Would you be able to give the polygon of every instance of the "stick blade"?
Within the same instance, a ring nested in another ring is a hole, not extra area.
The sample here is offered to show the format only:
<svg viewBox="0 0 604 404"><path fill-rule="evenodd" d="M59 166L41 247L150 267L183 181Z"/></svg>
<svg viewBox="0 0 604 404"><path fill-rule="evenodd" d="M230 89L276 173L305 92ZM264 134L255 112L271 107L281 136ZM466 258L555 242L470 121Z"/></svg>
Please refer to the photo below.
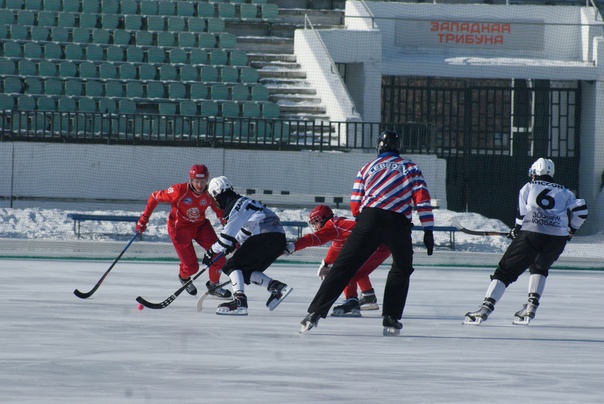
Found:
<svg viewBox="0 0 604 404"><path fill-rule="evenodd" d="M201 312L203 309L203 304L205 299L209 294L210 293L206 292L197 300L196 308L197 312Z"/></svg>
<svg viewBox="0 0 604 404"><path fill-rule="evenodd" d="M85 299L89 298L92 294L92 292L89 292L85 293L81 292L77 289L75 289L74 292L75 296L76 296L81 299Z"/></svg>

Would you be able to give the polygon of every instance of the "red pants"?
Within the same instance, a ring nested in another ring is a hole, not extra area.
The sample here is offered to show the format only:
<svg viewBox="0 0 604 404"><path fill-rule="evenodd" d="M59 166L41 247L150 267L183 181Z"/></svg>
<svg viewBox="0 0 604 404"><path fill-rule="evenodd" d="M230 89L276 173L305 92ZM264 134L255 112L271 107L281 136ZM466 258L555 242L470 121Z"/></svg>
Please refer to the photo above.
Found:
<svg viewBox="0 0 604 404"><path fill-rule="evenodd" d="M207 251L217 240L217 236L210 222L207 219L199 225L194 225L180 228L176 228L170 223L168 223L168 232L180 261L180 267L179 274L181 278L186 279L198 272L199 268L199 264L193 243L193 240ZM218 283L220 279L221 268L225 265L226 260L223 256L212 264L209 269L209 280L213 283Z"/></svg>
<svg viewBox="0 0 604 404"><path fill-rule="evenodd" d="M358 297L357 288L357 284L362 292L372 289L372 285L370 281L369 276L372 272L390 256L390 252L385 244L381 244L356 273L348 284L344 290L344 295L346 299L353 297Z"/></svg>

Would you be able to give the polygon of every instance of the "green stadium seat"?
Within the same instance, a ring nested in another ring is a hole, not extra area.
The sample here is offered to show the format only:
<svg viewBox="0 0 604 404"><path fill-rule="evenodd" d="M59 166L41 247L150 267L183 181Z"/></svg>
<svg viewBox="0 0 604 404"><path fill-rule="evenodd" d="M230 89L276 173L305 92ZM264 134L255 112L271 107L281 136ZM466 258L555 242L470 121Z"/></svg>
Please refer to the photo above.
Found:
<svg viewBox="0 0 604 404"><path fill-rule="evenodd" d="M259 118L261 115L261 111L259 103L255 102L244 102L242 105L242 116L246 118Z"/></svg>
<svg viewBox="0 0 604 404"><path fill-rule="evenodd" d="M113 43L116 45L130 45L132 41L132 39L131 32L126 30L117 29L113 31Z"/></svg>
<svg viewBox="0 0 604 404"><path fill-rule="evenodd" d="M153 45L153 33L146 31L136 31L135 37L136 41L136 45L141 46L149 46Z"/></svg>
<svg viewBox="0 0 604 404"><path fill-rule="evenodd" d="M250 91L248 86L240 84L238 84L231 87L231 96L230 98L235 101L245 101L249 99L250 95Z"/></svg>
<svg viewBox="0 0 604 404"><path fill-rule="evenodd" d="M207 30L207 20L204 18L196 17L192 17L188 19L188 31L191 32L206 32Z"/></svg>
<svg viewBox="0 0 604 404"><path fill-rule="evenodd" d="M136 113L136 104L134 101L127 99L122 99L120 100L119 101L119 105L118 109L119 113L126 114L132 114Z"/></svg>
<svg viewBox="0 0 604 404"><path fill-rule="evenodd" d="M179 32L181 32L185 30L185 19L181 17L175 16L170 16L172 17L168 17L167 24L168 31ZM160 2L160 4L167 3L173 3L165 0Z"/></svg>
<svg viewBox="0 0 604 404"><path fill-rule="evenodd" d="M12 10L4 9L0 9L0 25L11 25L15 23L15 14Z"/></svg>
<svg viewBox="0 0 604 404"><path fill-rule="evenodd" d="M260 11L258 6L254 4L247 4L245 3L240 5L240 15L241 19L247 20L250 19L258 19L260 15Z"/></svg>
<svg viewBox="0 0 604 404"><path fill-rule="evenodd" d="M99 112L106 113L115 113L117 112L117 108L115 100L107 98L102 98L99 100L99 104L98 108Z"/></svg>
<svg viewBox="0 0 604 404"><path fill-rule="evenodd" d="M136 46L129 46L126 50L126 58L128 62L138 63L142 63L144 59L144 52L143 48Z"/></svg>
<svg viewBox="0 0 604 404"><path fill-rule="evenodd" d="M219 47L223 49L232 49L236 47L236 37L234 34L230 33L220 33L219 35L218 33L219 43Z"/></svg>
<svg viewBox="0 0 604 404"><path fill-rule="evenodd" d="M134 80L138 79L138 70L136 66L134 64L130 63L124 63L126 64L121 64L119 67L119 78L123 80Z"/></svg>
<svg viewBox="0 0 604 404"><path fill-rule="evenodd" d="M81 112L96 112L97 110L97 105L95 99L88 97L83 97L78 99L78 111Z"/></svg>
<svg viewBox="0 0 604 404"><path fill-rule="evenodd" d="M261 84L256 84L251 87L251 99L254 101L268 101L269 96L270 94L269 89L265 86Z"/></svg>
<svg viewBox="0 0 604 404"><path fill-rule="evenodd" d="M195 83L190 86L190 98L194 100L202 100L209 99L209 89L207 85L200 83Z"/></svg>
<svg viewBox="0 0 604 404"><path fill-rule="evenodd" d="M157 70L155 66L147 64L144 64L139 66L138 71L139 71L138 75L138 79L141 80L155 80L157 76Z"/></svg>
<svg viewBox="0 0 604 404"><path fill-rule="evenodd" d="M177 80L178 76L178 73L176 67L172 65L168 64L163 65L159 67L159 72L160 80L164 81L168 81Z"/></svg>
<svg viewBox="0 0 604 404"><path fill-rule="evenodd" d="M103 13L107 13L104 15L114 15L118 14L119 6L119 1L117 0L102 0L101 3L101 9Z"/></svg>
<svg viewBox="0 0 604 404"><path fill-rule="evenodd" d="M44 82L44 94L49 95L62 95L63 93L63 86L61 81L57 79L46 79Z"/></svg>
<svg viewBox="0 0 604 404"><path fill-rule="evenodd" d="M144 0L146 1L142 1L139 3L140 9L140 13L143 15L158 15L158 3L157 1L149 0Z"/></svg>
<svg viewBox="0 0 604 404"><path fill-rule="evenodd" d="M209 52L210 64L215 65L226 65L228 60L228 56L227 51L226 51L222 49L215 49Z"/></svg>
<svg viewBox="0 0 604 404"><path fill-rule="evenodd" d="M198 34L199 46L201 48L215 48L217 43L215 34L209 33L200 33Z"/></svg>
<svg viewBox="0 0 604 404"><path fill-rule="evenodd" d="M17 24L22 25L33 26L35 22L35 17L36 17L35 13L29 10L21 10L17 12Z"/></svg>
<svg viewBox="0 0 604 404"><path fill-rule="evenodd" d="M164 50L162 48L156 47L152 47L147 50L147 63L164 63L166 58L166 54Z"/></svg>
<svg viewBox="0 0 604 404"><path fill-rule="evenodd" d="M228 94L228 88L225 84L219 83L215 83L210 86L210 98L213 100L227 100L229 95Z"/></svg>
<svg viewBox="0 0 604 404"><path fill-rule="evenodd" d="M104 91L103 84L101 81L95 80L87 80L85 83L85 90L86 96L93 97L100 97L104 95Z"/></svg>
<svg viewBox="0 0 604 404"><path fill-rule="evenodd" d="M225 101L220 104L221 116L226 117L238 117L240 114L240 106L238 103L229 101Z"/></svg>
<svg viewBox="0 0 604 404"><path fill-rule="evenodd" d="M142 98L144 95L144 87L141 81L129 81L126 85L126 93L127 97L132 98Z"/></svg>
<svg viewBox="0 0 604 404"><path fill-rule="evenodd" d="M89 78L98 78L98 67L96 63L92 62L81 62L79 66L79 77L88 79Z"/></svg>
<svg viewBox="0 0 604 404"><path fill-rule="evenodd" d="M57 13L50 11L41 11L38 13L37 20L37 25L40 27L52 27L56 25L57 23Z"/></svg>
<svg viewBox="0 0 604 404"><path fill-rule="evenodd" d="M189 116L193 116L197 115L197 111L198 107L196 103L192 101L188 100L184 100L186 101L181 101L179 105L180 111L180 115Z"/></svg>
<svg viewBox="0 0 604 404"><path fill-rule="evenodd" d="M270 119L274 119L279 118L280 114L280 110L279 105L271 102L262 102L261 105L262 113L262 117L265 118Z"/></svg>
<svg viewBox="0 0 604 404"><path fill-rule="evenodd" d="M7 57L16 58L22 58L23 56L23 49L21 44L17 42L4 42L3 51L3 56Z"/></svg>
<svg viewBox="0 0 604 404"><path fill-rule="evenodd" d="M238 68L230 66L222 66L220 69L220 81L224 82L225 83L234 83L238 81L239 77L239 72Z"/></svg>
<svg viewBox="0 0 604 404"><path fill-rule="evenodd" d="M198 81L199 77L199 71L197 67L192 65L182 65L184 66L180 66L179 71L180 80L183 81Z"/></svg>
<svg viewBox="0 0 604 404"><path fill-rule="evenodd" d="M101 63L99 67L99 78L106 79L113 79L117 78L117 68L115 64L107 62L103 63Z"/></svg>
<svg viewBox="0 0 604 404"><path fill-rule="evenodd" d="M167 46L171 47L176 45L175 40L176 38L174 33L172 32L158 32L157 35L157 46L162 46L166 47Z"/></svg>
<svg viewBox="0 0 604 404"><path fill-rule="evenodd" d="M106 50L106 60L109 61L117 62L121 62L125 60L124 53L124 49L121 47L113 45L109 45Z"/></svg>
<svg viewBox="0 0 604 404"><path fill-rule="evenodd" d="M89 45L84 47L86 51L86 59L92 61L99 61L103 60L104 56L104 48L99 45Z"/></svg>
<svg viewBox="0 0 604 404"><path fill-rule="evenodd" d="M24 79L25 85L25 93L28 94L33 94L37 95L44 94L43 86L42 84L42 80L36 77L27 77Z"/></svg>
<svg viewBox="0 0 604 404"><path fill-rule="evenodd" d="M6 94L0 94L0 110L6 111L7 110L13 110L14 108L15 101L13 97Z"/></svg>
<svg viewBox="0 0 604 404"><path fill-rule="evenodd" d="M68 97L60 97L58 100L58 110L62 112L75 112L76 110L76 103L74 98Z"/></svg>
<svg viewBox="0 0 604 404"><path fill-rule="evenodd" d="M169 59L169 63L176 64L185 64L188 62L187 59L187 53L185 50L178 48L173 48L168 51Z"/></svg>
<svg viewBox="0 0 604 404"><path fill-rule="evenodd" d="M82 96L83 94L83 87L82 82L76 79L68 79L65 83L65 87L64 92L66 96Z"/></svg>
<svg viewBox="0 0 604 404"><path fill-rule="evenodd" d="M125 15L134 14L138 14L138 2L135 0L120 0L120 14Z"/></svg>
<svg viewBox="0 0 604 404"><path fill-rule="evenodd" d="M98 28L92 29L92 42L96 44L109 44L111 39L111 35L109 30ZM76 31L81 29L74 29L74 38L74 42L78 42L75 38L76 38ZM86 37L83 33L82 36L84 38ZM89 31L88 28L84 30ZM81 43L85 41L80 41Z"/></svg>
<svg viewBox="0 0 604 404"><path fill-rule="evenodd" d="M195 15L195 4L189 1L177 1L176 4L177 12L176 10L176 15L186 17L191 17Z"/></svg>
<svg viewBox="0 0 604 404"><path fill-rule="evenodd" d="M204 82L213 82L218 81L218 71L216 67L212 66L209 66L205 65L207 66L202 66L200 69L201 81Z"/></svg>
<svg viewBox="0 0 604 404"><path fill-rule="evenodd" d="M68 61L63 61L58 64L59 70L59 76L62 77L76 77L77 73L77 66L74 62Z"/></svg>
<svg viewBox="0 0 604 404"><path fill-rule="evenodd" d="M165 98L165 90L163 84L158 82L151 82L147 84L147 97L151 99L161 99Z"/></svg>
<svg viewBox="0 0 604 404"><path fill-rule="evenodd" d="M72 34L73 42L78 43L87 43L91 42L91 30L87 28L81 28L79 27L72 30ZM109 43L109 35L108 31L98 30L99 32L94 38L94 43L106 44Z"/></svg>
<svg viewBox="0 0 604 404"><path fill-rule="evenodd" d="M159 106L159 114L162 115L172 115L176 114L177 107L177 103L160 103Z"/></svg>
<svg viewBox="0 0 604 404"><path fill-rule="evenodd" d="M43 77L55 77L57 74L57 67L55 63L51 61L45 60L43 60L38 63L38 74Z"/></svg>
<svg viewBox="0 0 604 404"><path fill-rule="evenodd" d="M9 35L8 30L9 25L0 25L0 39L2 40L9 39Z"/></svg>
<svg viewBox="0 0 604 404"><path fill-rule="evenodd" d="M179 33L178 34L178 39L179 47L184 48L194 48L198 46L197 44L197 40L195 34L190 32L181 32Z"/></svg>
<svg viewBox="0 0 604 404"><path fill-rule="evenodd" d="M251 3L254 4L260 5L263 4L267 4L267 0L251 0Z"/></svg>
<svg viewBox="0 0 604 404"><path fill-rule="evenodd" d="M80 12L80 0L63 0L62 5L63 3L63 9L64 11L73 12Z"/></svg>
<svg viewBox="0 0 604 404"><path fill-rule="evenodd" d="M119 25L119 16L116 14L102 14L101 17L101 25L103 29L112 30L117 29Z"/></svg>
<svg viewBox="0 0 604 404"><path fill-rule="evenodd" d="M65 12L60 12L58 15L58 26L61 27L72 28L76 26L76 14L71 12L67 12L63 11Z"/></svg>
<svg viewBox="0 0 604 404"><path fill-rule="evenodd" d="M47 11L53 11L57 12L61 10L62 2L62 0L43 0L43 9Z"/></svg>
<svg viewBox="0 0 604 404"><path fill-rule="evenodd" d="M9 77L5 78L3 83L4 93L14 94L18 94L23 93L23 84L20 78L16 77Z"/></svg>
<svg viewBox="0 0 604 404"><path fill-rule="evenodd" d="M33 97L29 95L22 95L17 98L17 107L19 111L35 110L36 108L36 99Z"/></svg>
<svg viewBox="0 0 604 404"><path fill-rule="evenodd" d="M142 16L133 14L129 14L124 16L124 28L127 30L140 30L142 27Z"/></svg>
<svg viewBox="0 0 604 404"><path fill-rule="evenodd" d="M99 23L100 17L96 14L95 14L88 12L84 12L79 15L79 26L85 28L100 28Z"/></svg>
<svg viewBox="0 0 604 404"><path fill-rule="evenodd" d="M183 84L179 82L174 82L176 83L170 83L168 86L168 93L170 98L173 99L182 99L186 98L186 86Z"/></svg>
<svg viewBox="0 0 604 404"><path fill-rule="evenodd" d="M217 102L213 101L203 101L199 103L200 111L200 115L203 116L217 116L219 112L219 107Z"/></svg>
<svg viewBox="0 0 604 404"><path fill-rule="evenodd" d="M6 0L5 2L5 6L7 9L20 10L22 9L24 5L24 1L22 0Z"/></svg>
<svg viewBox="0 0 604 404"><path fill-rule="evenodd" d="M11 60L5 59L0 59L0 74L3 75L10 75L15 74L15 64L16 63Z"/></svg>
<svg viewBox="0 0 604 404"><path fill-rule="evenodd" d="M41 59L43 56L42 48L40 44L35 42L24 43L24 49L23 53L25 58L28 58Z"/></svg>
<svg viewBox="0 0 604 404"><path fill-rule="evenodd" d="M164 17L162 16L152 15L147 17L146 22L147 20L147 30L157 32L164 31L166 23Z"/></svg>
<svg viewBox="0 0 604 404"><path fill-rule="evenodd" d="M229 3L219 3L218 6L218 16L221 18L234 18L235 14L235 7L233 4Z"/></svg>
<svg viewBox="0 0 604 404"><path fill-rule="evenodd" d="M25 0L24 2L24 6L26 10L33 10L38 11L43 9L42 2L42 0Z"/></svg>
<svg viewBox="0 0 604 404"><path fill-rule="evenodd" d="M241 67L240 70L240 77L239 81L242 83L257 83L259 75L257 69L250 67Z"/></svg>
<svg viewBox="0 0 604 404"><path fill-rule="evenodd" d="M9 27L10 37L11 39L16 40L28 40L29 32L27 26L19 25L13 25Z"/></svg>
<svg viewBox="0 0 604 404"><path fill-rule="evenodd" d="M123 97L124 95L124 89L122 83L118 81L110 80L105 83L105 96L108 97Z"/></svg>
<svg viewBox="0 0 604 404"><path fill-rule="evenodd" d="M224 32L225 28L225 23L224 19L220 18L208 18L207 23L207 31L213 33Z"/></svg>
<svg viewBox="0 0 604 404"><path fill-rule="evenodd" d="M44 97L38 97L37 100L37 110L42 111L55 111L56 109L56 102L54 98L52 97L46 96L42 96Z"/></svg>
<svg viewBox="0 0 604 404"><path fill-rule="evenodd" d="M194 65L198 65L201 64L203 65L208 64L208 55L206 51L201 49L191 49L190 53L189 54L190 63Z"/></svg>
<svg viewBox="0 0 604 404"><path fill-rule="evenodd" d="M37 76L38 74L37 70L37 66L35 62L31 60L25 59L20 59L17 64L18 68L18 74L21 76Z"/></svg>
<svg viewBox="0 0 604 404"><path fill-rule="evenodd" d="M245 51L233 49L234 50L228 51L229 55L228 64L234 66L246 66L248 63L248 57L246 52Z"/></svg>
<svg viewBox="0 0 604 404"><path fill-rule="evenodd" d="M263 4L259 7L261 7L261 18L264 20L274 20L279 18L279 15L278 4L268 3L267 4Z"/></svg>
<svg viewBox="0 0 604 404"><path fill-rule="evenodd" d="M200 17L207 17L205 18L214 17L215 15L215 9L214 4L207 2L198 2L197 5L197 16Z"/></svg>
<svg viewBox="0 0 604 404"><path fill-rule="evenodd" d="M102 12L101 8L99 7L101 6L99 0L81 0L81 12L84 13L98 13Z"/></svg>
<svg viewBox="0 0 604 404"><path fill-rule="evenodd" d="M68 42L69 40L69 31L66 27L58 26L57 27L53 27L51 30L51 40L55 42Z"/></svg>
<svg viewBox="0 0 604 404"><path fill-rule="evenodd" d="M32 26L31 29L31 37L32 41L43 41L45 42L49 40L50 36L50 29L49 27L41 26Z"/></svg>
<svg viewBox="0 0 604 404"><path fill-rule="evenodd" d="M176 3L172 1L166 0L160 0L158 3L158 14L164 16L175 16L176 14Z"/></svg>
<svg viewBox="0 0 604 404"><path fill-rule="evenodd" d="M72 60L83 60L84 58L84 51L83 47L79 44L68 44L64 46L64 51L65 59Z"/></svg>
<svg viewBox="0 0 604 404"><path fill-rule="evenodd" d="M63 51L60 45L56 43L48 43L44 45L44 58L47 59L61 59L63 55Z"/></svg>

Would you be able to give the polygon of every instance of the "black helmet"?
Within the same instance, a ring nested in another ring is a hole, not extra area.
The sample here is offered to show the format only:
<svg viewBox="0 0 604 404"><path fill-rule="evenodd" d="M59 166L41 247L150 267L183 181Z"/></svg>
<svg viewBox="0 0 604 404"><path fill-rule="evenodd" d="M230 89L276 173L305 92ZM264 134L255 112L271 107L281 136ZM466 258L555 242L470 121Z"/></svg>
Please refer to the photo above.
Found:
<svg viewBox="0 0 604 404"><path fill-rule="evenodd" d="M376 147L378 154L385 152L394 152L399 153L400 143L400 136L398 132L386 130L381 133L379 137L378 142Z"/></svg>

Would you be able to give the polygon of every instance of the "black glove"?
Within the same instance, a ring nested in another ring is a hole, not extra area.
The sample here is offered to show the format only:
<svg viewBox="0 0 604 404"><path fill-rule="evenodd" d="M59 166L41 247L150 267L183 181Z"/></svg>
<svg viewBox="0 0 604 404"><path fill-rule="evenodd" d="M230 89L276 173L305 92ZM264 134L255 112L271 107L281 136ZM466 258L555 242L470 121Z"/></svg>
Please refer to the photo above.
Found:
<svg viewBox="0 0 604 404"><path fill-rule="evenodd" d="M213 252L211 248L207 250L202 259L202 263L206 266L210 266L212 264L215 253Z"/></svg>
<svg viewBox="0 0 604 404"><path fill-rule="evenodd" d="M424 244L427 249L427 255L430 255L429 256L433 254L434 244L433 230L424 230L424 236L423 240Z"/></svg>
<svg viewBox="0 0 604 404"><path fill-rule="evenodd" d="M515 227L511 229L508 235L507 236L508 239L515 239L517 236L521 228L521 225L515 225Z"/></svg>

